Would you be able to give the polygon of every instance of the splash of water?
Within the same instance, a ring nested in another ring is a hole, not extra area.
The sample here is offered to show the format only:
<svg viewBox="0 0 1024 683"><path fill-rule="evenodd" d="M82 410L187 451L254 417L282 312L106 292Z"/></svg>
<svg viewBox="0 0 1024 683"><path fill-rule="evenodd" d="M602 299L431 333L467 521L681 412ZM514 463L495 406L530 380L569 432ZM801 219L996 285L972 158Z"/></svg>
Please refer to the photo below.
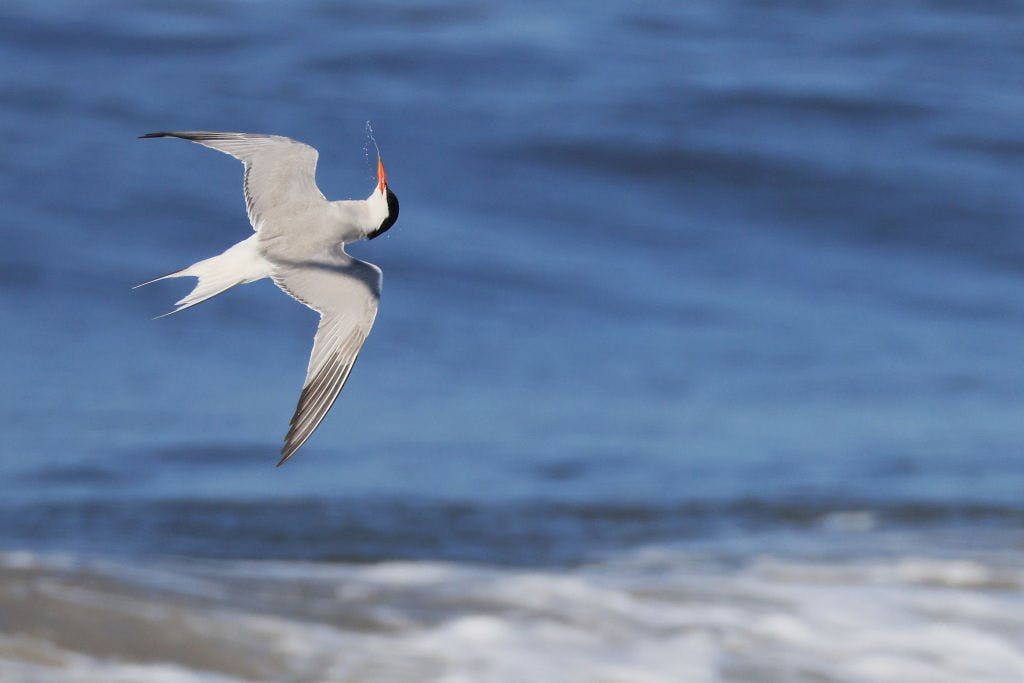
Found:
<svg viewBox="0 0 1024 683"><path fill-rule="evenodd" d="M366 129L367 141L364 145L364 155L368 158L369 144L372 143L379 159L381 156L380 150L374 135L372 124L370 120L366 120Z"/></svg>
<svg viewBox="0 0 1024 683"><path fill-rule="evenodd" d="M366 132L366 140L363 145L364 159L368 166L372 164L369 159L369 149L371 142L377 154L379 160L381 157L379 147L374 135L372 124L370 120L367 120L365 128Z"/></svg>

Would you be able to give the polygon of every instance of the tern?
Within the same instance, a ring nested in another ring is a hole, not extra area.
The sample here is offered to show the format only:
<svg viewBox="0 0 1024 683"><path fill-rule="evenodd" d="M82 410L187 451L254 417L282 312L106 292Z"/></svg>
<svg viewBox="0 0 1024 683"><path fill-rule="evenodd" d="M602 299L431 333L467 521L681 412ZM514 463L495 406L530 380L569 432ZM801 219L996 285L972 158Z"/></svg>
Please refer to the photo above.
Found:
<svg viewBox="0 0 1024 683"><path fill-rule="evenodd" d="M377 181L368 199L328 201L314 181L318 153L315 148L290 138L274 135L222 132L188 131L148 133L139 138L171 137L188 140L233 156L244 164L244 195L248 217L255 233L220 254L137 286L142 287L168 278L197 277L197 285L165 316L188 308L238 285L269 277L281 290L320 315L302 391L281 451L280 466L302 446L325 417L343 387L376 318L383 274L377 266L347 255L345 245L364 239L371 240L392 228L399 215L399 202L389 187L382 160L378 152Z"/></svg>

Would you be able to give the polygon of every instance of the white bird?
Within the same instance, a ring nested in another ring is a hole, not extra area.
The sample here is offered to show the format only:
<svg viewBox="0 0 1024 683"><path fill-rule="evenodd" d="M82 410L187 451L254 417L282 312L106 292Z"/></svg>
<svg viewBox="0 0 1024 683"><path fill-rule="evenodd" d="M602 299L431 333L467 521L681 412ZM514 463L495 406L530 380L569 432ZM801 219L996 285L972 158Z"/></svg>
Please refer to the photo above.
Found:
<svg viewBox="0 0 1024 683"><path fill-rule="evenodd" d="M241 133L188 131L148 133L140 138L174 137L192 141L238 158L244 164L244 192L247 214L255 233L218 255L138 286L170 278L190 276L198 278L197 284L166 316L197 304L234 286L268 277L284 292L321 315L301 395L281 451L280 467L309 438L335 401L375 320L380 295L382 275L378 266L351 257L343 250L346 244L379 236L394 224L399 214L398 200L388 186L384 167L378 153L378 181L366 200L328 201L314 182L318 151L310 146L283 136Z"/></svg>

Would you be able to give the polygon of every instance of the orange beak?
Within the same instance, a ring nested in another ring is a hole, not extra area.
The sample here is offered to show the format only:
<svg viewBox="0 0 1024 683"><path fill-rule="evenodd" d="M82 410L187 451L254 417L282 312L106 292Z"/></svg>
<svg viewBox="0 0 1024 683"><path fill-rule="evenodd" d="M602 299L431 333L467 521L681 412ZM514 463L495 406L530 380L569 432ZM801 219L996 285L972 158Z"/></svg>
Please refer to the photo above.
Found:
<svg viewBox="0 0 1024 683"><path fill-rule="evenodd" d="M379 190L383 193L387 185L386 173L381 159L378 156L378 186Z"/></svg>

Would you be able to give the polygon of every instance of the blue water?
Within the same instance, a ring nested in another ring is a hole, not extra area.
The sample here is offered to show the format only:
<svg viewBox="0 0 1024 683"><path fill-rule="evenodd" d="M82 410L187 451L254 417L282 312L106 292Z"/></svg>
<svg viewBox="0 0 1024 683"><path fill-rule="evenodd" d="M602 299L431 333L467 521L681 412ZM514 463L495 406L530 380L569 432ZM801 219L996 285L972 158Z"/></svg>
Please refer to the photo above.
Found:
<svg viewBox="0 0 1024 683"><path fill-rule="evenodd" d="M927 552L935 533L1020 548L1024 518L1024 58L1019 2L532 2L155 2L6 2L0 9L0 177L2 181L0 412L0 549L94 557L369 562L403 560L562 568L649 548L711 542L762 553L766 533L813 539L849 513L867 536L850 553L871 556L871 533L906 533L912 552ZM329 199L366 196L376 176L365 130L370 120L402 209L398 224L383 238L350 250L384 269L384 291L376 324L341 398L311 440L282 468L273 466L302 382L316 317L265 281L239 288L179 315L153 320L189 289L181 280L132 291L130 286L217 253L248 235L237 161L179 140L137 140L146 131L201 129L278 133L319 148L318 182Z"/></svg>
<svg viewBox="0 0 1024 683"><path fill-rule="evenodd" d="M1019 516L1024 492L1024 143L1019 124L1024 50L1011 29L1016 5L965 8L943 3L818 4L776 9L746 2L552 7L457 3L352 6L133 3L8 5L0 28L5 236L0 295L5 319L0 473L7 483L4 503L25 510L3 524L0 541L19 539L38 506L135 505L144 519L152 501L334 503L415 499L418 505L629 505L670 511L684 505L786 505L993 507ZM403 214L388 238L351 249L385 271L385 292L374 332L339 403L294 464L271 467L301 383L316 317L264 282L237 289L193 311L153 321L188 289L179 281L132 292L129 286L217 252L247 235L237 161L179 141L137 141L142 132L199 128L276 132L320 148L319 183L330 198L362 197L374 180L364 127L373 122ZM102 523L73 534L113 548L120 537ZM196 552L218 554L224 541L215 535ZM36 543L63 543L32 530Z"/></svg>

